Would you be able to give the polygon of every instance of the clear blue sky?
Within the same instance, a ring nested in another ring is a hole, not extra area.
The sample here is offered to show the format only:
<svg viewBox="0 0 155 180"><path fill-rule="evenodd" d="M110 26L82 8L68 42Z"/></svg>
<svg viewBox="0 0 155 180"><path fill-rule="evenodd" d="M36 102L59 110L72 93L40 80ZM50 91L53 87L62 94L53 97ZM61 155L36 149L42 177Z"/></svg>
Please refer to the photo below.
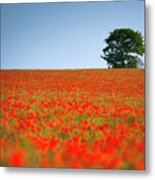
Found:
<svg viewBox="0 0 155 180"><path fill-rule="evenodd" d="M104 39L108 36L110 32L117 28L131 28L140 31L144 37L144 1L129 1L125 2L95 2L61 3L26 4L5 4L1 5L1 69L48 69L93 68L106 68L106 62L101 59L102 50L105 46Z"/></svg>

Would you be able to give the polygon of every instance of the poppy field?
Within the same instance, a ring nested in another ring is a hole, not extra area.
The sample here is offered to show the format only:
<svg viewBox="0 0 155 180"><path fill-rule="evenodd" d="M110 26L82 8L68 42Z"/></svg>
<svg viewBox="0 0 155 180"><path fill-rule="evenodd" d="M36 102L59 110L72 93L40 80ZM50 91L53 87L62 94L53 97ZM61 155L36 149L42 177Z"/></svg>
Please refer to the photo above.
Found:
<svg viewBox="0 0 155 180"><path fill-rule="evenodd" d="M75 168L115 169L126 169L145 170L145 158L144 139L145 135L144 102L144 69L82 69L80 70L1 70L0 96L0 105L1 109L0 116L0 126L1 130L0 134L1 144L1 166L26 167Z"/></svg>

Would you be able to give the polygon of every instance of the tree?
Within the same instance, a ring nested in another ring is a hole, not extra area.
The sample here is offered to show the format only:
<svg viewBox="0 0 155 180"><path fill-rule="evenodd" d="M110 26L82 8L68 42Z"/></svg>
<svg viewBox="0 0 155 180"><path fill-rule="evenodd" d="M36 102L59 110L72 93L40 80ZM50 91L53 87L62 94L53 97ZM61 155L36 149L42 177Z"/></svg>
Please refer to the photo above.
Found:
<svg viewBox="0 0 155 180"><path fill-rule="evenodd" d="M105 41L107 44L107 45L103 50L103 52L104 56L101 55L101 59L102 57L107 63L109 68L138 68L139 66L143 66L143 64L140 57L143 55L144 51L144 41L140 32L132 30L132 29L127 28L125 29L116 29L112 32L111 32L109 36Z"/></svg>

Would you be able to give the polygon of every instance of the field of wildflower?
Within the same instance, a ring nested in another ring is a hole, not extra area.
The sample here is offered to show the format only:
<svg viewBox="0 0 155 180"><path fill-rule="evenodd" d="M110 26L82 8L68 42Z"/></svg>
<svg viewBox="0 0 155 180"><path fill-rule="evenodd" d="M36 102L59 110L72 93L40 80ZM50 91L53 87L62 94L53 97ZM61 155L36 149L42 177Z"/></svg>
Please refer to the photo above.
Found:
<svg viewBox="0 0 155 180"><path fill-rule="evenodd" d="M0 134L1 146L1 166L29 167L85 168L114 169L145 169L144 138L145 134L144 105L144 69L82 69L80 70L1 70L0 79L1 77L1 90L0 105L1 109L0 116L0 126L1 130Z"/></svg>

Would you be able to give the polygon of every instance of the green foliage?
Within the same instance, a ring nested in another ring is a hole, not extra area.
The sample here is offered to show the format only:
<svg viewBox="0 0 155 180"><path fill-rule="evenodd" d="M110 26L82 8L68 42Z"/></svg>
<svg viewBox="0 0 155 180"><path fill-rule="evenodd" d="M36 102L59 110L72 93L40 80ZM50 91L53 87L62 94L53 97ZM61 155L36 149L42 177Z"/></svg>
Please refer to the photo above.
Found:
<svg viewBox="0 0 155 180"><path fill-rule="evenodd" d="M139 56L142 56L144 52L144 41L140 32L136 31L131 30L133 29L126 28L128 29L116 29L112 32L111 32L109 36L105 41L107 45L103 50L103 52L104 56L101 55L101 59L102 57L107 63L109 68L136 68L143 65Z"/></svg>
<svg viewBox="0 0 155 180"><path fill-rule="evenodd" d="M81 120L87 118L87 115L83 114L80 115L75 117L74 121L79 123Z"/></svg>

